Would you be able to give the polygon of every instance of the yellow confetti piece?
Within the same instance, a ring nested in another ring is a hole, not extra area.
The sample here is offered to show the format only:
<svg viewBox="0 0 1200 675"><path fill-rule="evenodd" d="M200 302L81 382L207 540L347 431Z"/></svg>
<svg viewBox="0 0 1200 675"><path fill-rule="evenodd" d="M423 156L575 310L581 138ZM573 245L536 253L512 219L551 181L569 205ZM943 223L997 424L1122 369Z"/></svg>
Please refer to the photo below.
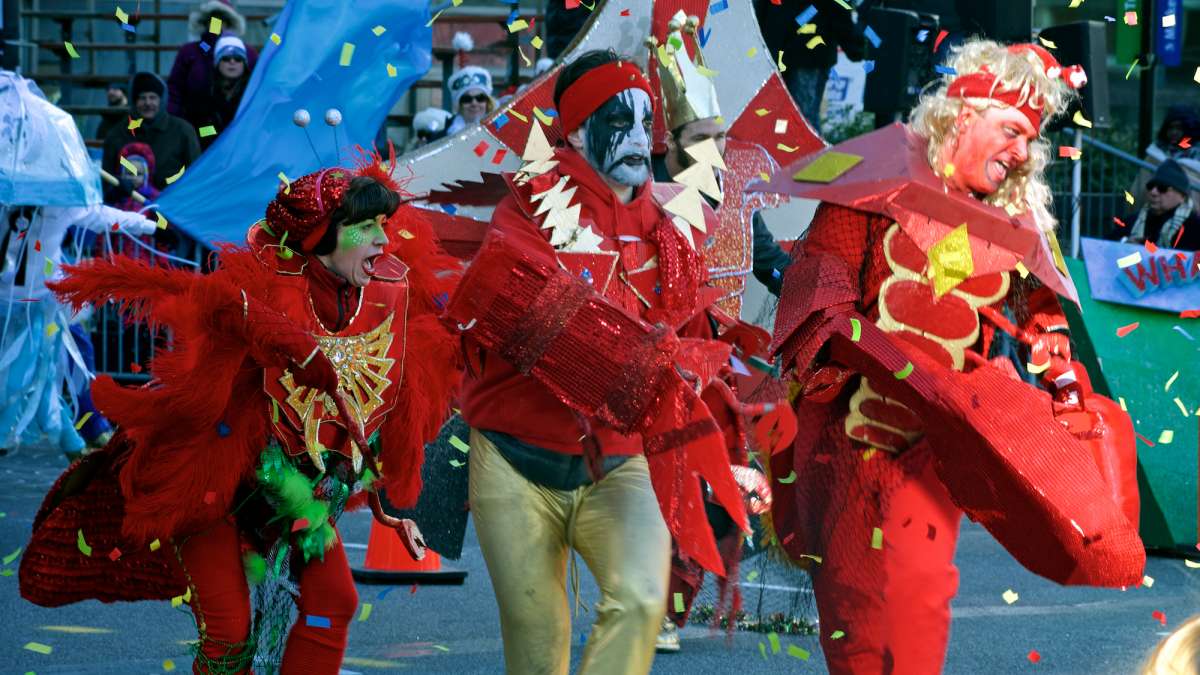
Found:
<svg viewBox="0 0 1200 675"><path fill-rule="evenodd" d="M948 178L953 176L956 169L955 165L951 163L947 163L943 169L943 175Z"/></svg>
<svg viewBox="0 0 1200 675"><path fill-rule="evenodd" d="M92 548L86 541L81 528L77 532L77 544L78 550L86 556L91 556L92 552Z"/></svg>
<svg viewBox="0 0 1200 675"><path fill-rule="evenodd" d="M131 131L139 128L142 124L143 120L140 118L134 119L129 121L127 129Z"/></svg>
<svg viewBox="0 0 1200 675"><path fill-rule="evenodd" d="M1119 405L1122 410L1123 411L1128 412L1128 409L1124 398L1120 396L1118 400L1119 404Z"/></svg>
<svg viewBox="0 0 1200 675"><path fill-rule="evenodd" d="M779 478L778 481L782 484L790 484L794 482L797 478L797 473L793 470L785 477Z"/></svg>
<svg viewBox="0 0 1200 675"><path fill-rule="evenodd" d="M540 37L535 35L531 40L531 44L535 50L541 49L543 45L543 41Z"/></svg>
<svg viewBox="0 0 1200 675"><path fill-rule="evenodd" d="M290 193L290 181L286 175L281 171L277 174L279 179L283 185L285 195Z"/></svg>
<svg viewBox="0 0 1200 675"><path fill-rule="evenodd" d="M529 58L524 52L522 47L518 46L518 52L524 63L526 67L532 67L533 63Z"/></svg>
<svg viewBox="0 0 1200 675"><path fill-rule="evenodd" d="M24 649L45 655L50 655L54 649L50 646L42 643L34 642L28 642L23 647Z"/></svg>
<svg viewBox="0 0 1200 675"><path fill-rule="evenodd" d="M272 33L269 37L270 41L277 46L281 44L281 37L276 33Z"/></svg>
<svg viewBox="0 0 1200 675"><path fill-rule="evenodd" d="M762 117L769 114L770 110L765 108L759 108L754 111L757 116Z"/></svg>
<svg viewBox="0 0 1200 675"><path fill-rule="evenodd" d="M1160 434L1157 440L1158 443L1164 445L1172 443L1174 438L1174 431L1169 429L1164 429Z"/></svg>
<svg viewBox="0 0 1200 675"><path fill-rule="evenodd" d="M822 36L817 35L810 39L806 44L806 48L811 50L818 46L825 44L825 42Z"/></svg>
<svg viewBox="0 0 1200 675"><path fill-rule="evenodd" d="M851 318L850 320L852 331L851 340L854 342L858 342L861 337L861 323L859 319L855 318Z"/></svg>
<svg viewBox="0 0 1200 675"><path fill-rule="evenodd" d="M1085 0L1071 0L1069 7L1070 9L1074 9L1079 7L1084 1Z"/></svg>
<svg viewBox="0 0 1200 675"><path fill-rule="evenodd" d="M45 331L46 336L51 338L55 336L59 332L59 328L56 323L52 323L47 325Z"/></svg>
<svg viewBox="0 0 1200 675"><path fill-rule="evenodd" d="M430 27L441 15L445 10L440 10L427 22L426 27Z"/></svg>
<svg viewBox="0 0 1200 675"><path fill-rule="evenodd" d="M219 35L221 33L222 25L222 20L215 16L210 18L209 28L209 32L213 34Z"/></svg>
<svg viewBox="0 0 1200 675"><path fill-rule="evenodd" d="M372 29L373 34L378 37L382 35L386 30L385 26L379 25L375 25Z"/></svg>
<svg viewBox="0 0 1200 675"><path fill-rule="evenodd" d="M1125 76L1125 79L1128 80L1130 76L1139 63L1139 59L1135 59L1128 70Z"/></svg>
<svg viewBox="0 0 1200 675"><path fill-rule="evenodd" d="M163 670L167 672L171 672L175 670L176 666L172 659L165 659L162 664Z"/></svg>
<svg viewBox="0 0 1200 675"><path fill-rule="evenodd" d="M111 629L86 626L68 625L46 625L39 628L46 631L69 634L111 634L115 631Z"/></svg>
<svg viewBox="0 0 1200 675"><path fill-rule="evenodd" d="M1178 371L1175 371L1171 377L1166 381L1164 388L1164 392L1168 391L1178 377L1179 373Z"/></svg>
<svg viewBox="0 0 1200 675"><path fill-rule="evenodd" d="M21 553L24 547L18 547L15 551L3 557L2 562L5 565L10 565Z"/></svg>
<svg viewBox="0 0 1200 675"><path fill-rule="evenodd" d="M771 653L775 654L779 653L781 648L779 637L776 632L770 632L767 637L770 644Z"/></svg>
<svg viewBox="0 0 1200 675"><path fill-rule="evenodd" d="M883 533L880 527L874 527L872 535L871 546L873 549L880 550L883 548Z"/></svg>
<svg viewBox="0 0 1200 675"><path fill-rule="evenodd" d="M1038 365L1031 362L1027 362L1026 367L1028 372L1032 374L1039 374L1045 372L1050 367L1050 363L1048 360L1046 363Z"/></svg>
<svg viewBox="0 0 1200 675"><path fill-rule="evenodd" d="M1175 397L1174 400L1175 403L1179 408L1184 417L1188 417L1189 413L1187 409L1179 397Z"/></svg>
<svg viewBox="0 0 1200 675"><path fill-rule="evenodd" d="M552 126L552 118L549 116L538 107L535 106L533 111L538 120L545 126Z"/></svg>
<svg viewBox="0 0 1200 675"><path fill-rule="evenodd" d="M77 431L81 429L93 415L92 411L88 411L76 422L74 427Z"/></svg>
<svg viewBox="0 0 1200 675"><path fill-rule="evenodd" d="M1016 264L1016 269L1022 279L1027 278L1030 272L1026 266L1020 260Z"/></svg>
<svg viewBox="0 0 1200 675"><path fill-rule="evenodd" d="M751 582L758 578L759 574L758 570L753 570L747 575L746 580Z"/></svg>
<svg viewBox="0 0 1200 675"><path fill-rule="evenodd" d="M46 259L44 267L44 276L49 277L52 273L54 268L54 264L52 260Z"/></svg>
<svg viewBox="0 0 1200 675"><path fill-rule="evenodd" d="M1124 269L1138 264L1142 262L1142 257L1140 251L1136 251L1128 255L1118 258L1116 262L1119 269Z"/></svg>
<svg viewBox="0 0 1200 675"><path fill-rule="evenodd" d="M698 64L696 64L697 72L701 75L710 79L715 79L719 72Z"/></svg>
<svg viewBox="0 0 1200 675"><path fill-rule="evenodd" d="M1129 205L1133 205L1135 202L1133 195L1127 191L1124 192L1125 199Z"/></svg>
<svg viewBox="0 0 1200 675"><path fill-rule="evenodd" d="M1193 78L1195 82L1200 83L1200 67L1197 67L1197 69L1195 73Z"/></svg>
<svg viewBox="0 0 1200 675"><path fill-rule="evenodd" d="M800 34L815 34L817 29L816 24L811 23L807 23L800 26L796 33Z"/></svg>
<svg viewBox="0 0 1200 675"><path fill-rule="evenodd" d="M68 41L64 41L64 47L71 58L75 59L79 58L79 55L72 43Z"/></svg>
<svg viewBox="0 0 1200 675"><path fill-rule="evenodd" d="M184 596L176 596L171 598L171 606L174 608L180 607L184 601Z"/></svg>
<svg viewBox="0 0 1200 675"><path fill-rule="evenodd" d="M686 608L684 603L683 594L680 592L673 592L673 605L675 613L682 614Z"/></svg>
<svg viewBox="0 0 1200 675"><path fill-rule="evenodd" d="M1155 581L1153 578L1147 575L1144 575L1142 582L1148 589L1153 586Z"/></svg>
<svg viewBox="0 0 1200 675"><path fill-rule="evenodd" d="M528 123L528 117L518 112L514 109L510 109L507 113L508 114L524 123Z"/></svg>
<svg viewBox="0 0 1200 675"><path fill-rule="evenodd" d="M902 369L893 373L894 377L898 380L902 380L907 378L913 372L914 368L913 364L909 361Z"/></svg>
<svg viewBox="0 0 1200 675"><path fill-rule="evenodd" d="M1039 36L1038 39L1040 43L1048 49L1056 49L1057 47L1055 43L1043 37Z"/></svg>
<svg viewBox="0 0 1200 675"><path fill-rule="evenodd" d="M397 70L395 66L389 63L386 66L386 70L388 77L393 78L397 76Z"/></svg>
<svg viewBox="0 0 1200 675"><path fill-rule="evenodd" d="M1005 602L1010 605L1016 602L1019 598L1019 594L1011 589L1007 589L1002 595Z"/></svg>
<svg viewBox="0 0 1200 675"><path fill-rule="evenodd" d="M787 654L801 660L807 661L810 657L810 652L796 645L789 645L787 649Z"/></svg>
<svg viewBox="0 0 1200 675"><path fill-rule="evenodd" d="M156 538L156 539L152 541L149 545L149 550L153 552L158 550L161 546L160 540Z"/></svg>
<svg viewBox="0 0 1200 675"><path fill-rule="evenodd" d="M783 61L783 51L779 49L777 57L777 67L780 73L786 72L786 67Z"/></svg>
<svg viewBox="0 0 1200 675"><path fill-rule="evenodd" d="M456 449L463 453L468 453L470 449L470 446L456 435L451 435L449 439L449 444Z"/></svg>
<svg viewBox="0 0 1200 675"><path fill-rule="evenodd" d="M203 138L217 135L217 131L213 125L207 125L199 128L198 133L201 138Z"/></svg>
<svg viewBox="0 0 1200 675"><path fill-rule="evenodd" d="M757 51L758 51L756 47L750 47L746 52L746 58L752 58L757 55Z"/></svg>
<svg viewBox="0 0 1200 675"><path fill-rule="evenodd" d="M339 61L339 66L346 67L350 65L354 54L355 47L354 43L344 42L342 46Z"/></svg>
<svg viewBox="0 0 1200 675"><path fill-rule="evenodd" d="M1073 117L1073 122L1077 125L1081 127L1088 128L1092 128L1093 126L1092 122L1086 119L1086 118L1081 111L1076 111Z"/></svg>
<svg viewBox="0 0 1200 675"><path fill-rule="evenodd" d="M528 22L523 19L519 19L511 23L507 26L510 33L515 33L524 30L528 27Z"/></svg>
<svg viewBox="0 0 1200 675"><path fill-rule="evenodd" d="M357 620L360 622L364 622L367 621L371 614L374 606L370 603L364 603L361 609Z"/></svg>
<svg viewBox="0 0 1200 675"><path fill-rule="evenodd" d="M180 167L179 171L165 179L166 184L170 185L177 181L184 173L186 169L186 165Z"/></svg>
<svg viewBox="0 0 1200 675"><path fill-rule="evenodd" d="M862 457L863 461L868 461L874 457L879 451L875 448L869 448L862 453Z"/></svg>
<svg viewBox="0 0 1200 675"><path fill-rule="evenodd" d="M160 212L156 212L156 224L157 228L163 230L167 229L169 224L167 220Z"/></svg>
<svg viewBox="0 0 1200 675"><path fill-rule="evenodd" d="M830 635L830 639L836 640L841 638L845 636L845 633L841 630L834 630Z"/></svg>
<svg viewBox="0 0 1200 675"><path fill-rule="evenodd" d="M765 172L759 172L759 176L762 181L767 182L771 179L770 178L769 174Z"/></svg>
<svg viewBox="0 0 1200 675"><path fill-rule="evenodd" d="M1193 561L1189 559L1184 560L1186 566L1190 568L1196 569L1200 568L1200 562Z"/></svg>
<svg viewBox="0 0 1200 675"><path fill-rule="evenodd" d="M115 8L115 15L118 20L123 24L127 24L129 16L124 10L119 7Z"/></svg>
<svg viewBox="0 0 1200 675"><path fill-rule="evenodd" d="M817 564L821 564L823 562L823 558L820 556L808 554L801 554L799 557L802 559L806 558L814 560Z"/></svg>

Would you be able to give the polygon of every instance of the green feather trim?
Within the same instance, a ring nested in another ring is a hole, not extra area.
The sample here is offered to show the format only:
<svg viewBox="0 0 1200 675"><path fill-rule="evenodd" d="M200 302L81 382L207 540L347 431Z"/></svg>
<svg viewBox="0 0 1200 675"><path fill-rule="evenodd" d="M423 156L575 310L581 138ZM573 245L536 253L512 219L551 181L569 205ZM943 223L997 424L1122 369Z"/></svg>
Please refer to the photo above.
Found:
<svg viewBox="0 0 1200 675"><path fill-rule="evenodd" d="M271 444L262 452L257 477L276 513L276 520L281 520L289 532L297 522L305 522L293 535L307 562L314 556L323 559L323 555L336 541L336 533L329 521L330 511L329 504L312 496L314 485L321 477L311 481L287 457L280 446Z"/></svg>
<svg viewBox="0 0 1200 675"><path fill-rule="evenodd" d="M262 555L254 551L247 551L243 556L243 562L246 575L248 582L252 585L259 585L266 577L266 560Z"/></svg>

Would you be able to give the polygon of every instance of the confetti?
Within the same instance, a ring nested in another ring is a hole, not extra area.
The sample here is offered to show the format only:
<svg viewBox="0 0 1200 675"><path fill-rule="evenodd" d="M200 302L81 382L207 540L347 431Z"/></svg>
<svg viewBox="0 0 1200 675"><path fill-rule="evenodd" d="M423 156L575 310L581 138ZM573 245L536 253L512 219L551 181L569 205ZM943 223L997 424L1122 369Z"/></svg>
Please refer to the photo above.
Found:
<svg viewBox="0 0 1200 675"><path fill-rule="evenodd" d="M1168 623L1164 612L1160 610L1155 610L1152 614L1152 618L1159 622L1164 626Z"/></svg>
<svg viewBox="0 0 1200 675"><path fill-rule="evenodd" d="M1128 204L1133 205L1135 202L1133 195L1129 192L1125 190L1124 197Z"/></svg>
<svg viewBox="0 0 1200 675"><path fill-rule="evenodd" d="M1128 70L1125 76L1125 79L1128 80L1130 76L1138 64L1140 59L1135 58L1135 59Z"/></svg>
<svg viewBox="0 0 1200 675"><path fill-rule="evenodd" d="M869 74L874 70L875 66L875 60L865 60L861 63L863 63L864 74Z"/></svg>
<svg viewBox="0 0 1200 675"><path fill-rule="evenodd" d="M1024 279L1028 277L1030 272L1026 266L1020 260L1016 264L1016 268L1018 272L1020 277Z"/></svg>
<svg viewBox="0 0 1200 675"><path fill-rule="evenodd" d="M795 152L800 148L798 146L794 147L781 143L777 143L776 148L781 151L790 153Z"/></svg>
<svg viewBox="0 0 1200 675"><path fill-rule="evenodd" d="M19 547L11 553L5 556L1 559L4 565L10 565L21 553L24 547Z"/></svg>
<svg viewBox="0 0 1200 675"><path fill-rule="evenodd" d="M210 505L214 504L216 500L216 491L209 491L205 493L203 499L203 503Z"/></svg>
<svg viewBox="0 0 1200 675"><path fill-rule="evenodd" d="M871 547L877 550L881 550L883 547L883 533L880 527L874 527L872 534Z"/></svg>
<svg viewBox="0 0 1200 675"><path fill-rule="evenodd" d="M1116 332L1117 336L1121 338L1126 336L1138 328L1140 322L1134 322L1134 323L1119 327Z"/></svg>
<svg viewBox="0 0 1200 675"><path fill-rule="evenodd" d="M1176 26L1176 16L1173 14L1170 14L1162 16L1161 23L1163 28L1168 28Z"/></svg>
<svg viewBox="0 0 1200 675"><path fill-rule="evenodd" d="M305 622L306 626L318 628L331 628L331 620L327 617L309 614L305 616Z"/></svg>
<svg viewBox="0 0 1200 675"><path fill-rule="evenodd" d="M23 647L24 649L45 655L51 654L53 650L51 646L36 642L28 642Z"/></svg>
<svg viewBox="0 0 1200 675"><path fill-rule="evenodd" d="M717 14L724 11L728 9L729 5L728 0L720 0L712 4L709 8L711 14Z"/></svg>
<svg viewBox="0 0 1200 675"><path fill-rule="evenodd" d="M796 645L789 645L787 649L787 654L801 660L807 661L810 657L810 652Z"/></svg>
<svg viewBox="0 0 1200 675"><path fill-rule="evenodd" d="M343 67L350 66L353 56L355 48L354 43L344 42L342 46L339 61L339 65Z"/></svg>
<svg viewBox="0 0 1200 675"><path fill-rule="evenodd" d="M1027 657L1030 662L1034 663L1038 663L1041 659L1041 655L1035 650L1031 650Z"/></svg>
<svg viewBox="0 0 1200 675"><path fill-rule="evenodd" d="M766 647L764 643L760 641L758 644L759 650L764 660L768 660L767 652L766 651Z"/></svg>
<svg viewBox="0 0 1200 675"><path fill-rule="evenodd" d="M520 19L507 25L509 33L514 33L519 32L528 28L528 23L525 19Z"/></svg>
<svg viewBox="0 0 1200 675"><path fill-rule="evenodd" d="M932 51L937 52L943 40L947 37L949 33L945 30L941 30L937 36L933 45Z"/></svg>
<svg viewBox="0 0 1200 675"><path fill-rule="evenodd" d="M166 184L170 185L177 181L184 173L186 169L186 165L180 168L179 171L165 179Z"/></svg>
<svg viewBox="0 0 1200 675"><path fill-rule="evenodd" d="M1170 388L1176 380L1178 378L1179 372L1175 371L1167 381L1164 387L1164 392L1169 391Z"/></svg>
<svg viewBox="0 0 1200 675"><path fill-rule="evenodd" d="M777 68L780 73L786 72L786 66L783 60L783 51L779 49L777 56Z"/></svg>
<svg viewBox="0 0 1200 675"><path fill-rule="evenodd" d="M119 548L114 547L108 555L109 559L115 562L121 557L122 553Z"/></svg>
<svg viewBox="0 0 1200 675"><path fill-rule="evenodd" d="M772 631L768 633L767 637L770 644L771 652L773 654L779 654L781 647L778 634Z"/></svg>
<svg viewBox="0 0 1200 675"><path fill-rule="evenodd" d="M1071 0L1069 7L1070 9L1074 9L1079 7L1083 2L1085 0Z"/></svg>
<svg viewBox="0 0 1200 675"><path fill-rule="evenodd" d="M1124 21L1126 25L1131 26L1136 26L1138 22L1137 11L1127 11L1124 15Z"/></svg>
<svg viewBox="0 0 1200 675"><path fill-rule="evenodd" d="M1081 111L1076 111L1073 117L1073 122L1077 125L1081 127L1088 128L1092 128L1093 126L1092 122L1086 119L1086 118Z"/></svg>
<svg viewBox="0 0 1200 675"><path fill-rule="evenodd" d="M1200 67L1197 67L1196 71L1193 78L1195 82L1200 83Z"/></svg>
<svg viewBox="0 0 1200 675"><path fill-rule="evenodd" d="M168 226L168 221L161 213L157 212L155 213L156 219L156 224L157 228L165 230Z"/></svg>
<svg viewBox="0 0 1200 675"><path fill-rule="evenodd" d="M1187 567L1195 569L1200 568L1200 562L1196 562L1189 559L1185 559L1184 562Z"/></svg>
<svg viewBox="0 0 1200 675"><path fill-rule="evenodd" d="M1189 413L1186 407L1183 403L1179 397L1174 397L1174 402L1180 410L1184 417L1188 417Z"/></svg>
<svg viewBox="0 0 1200 675"><path fill-rule="evenodd" d="M1147 575L1144 575L1141 584L1146 586L1147 588L1151 588L1154 584L1155 580L1151 577Z"/></svg>
<svg viewBox="0 0 1200 675"><path fill-rule="evenodd" d="M1168 429L1164 429L1160 434L1158 438L1158 443L1166 445L1166 444L1170 444L1173 442L1174 434L1173 430Z"/></svg>
<svg viewBox="0 0 1200 675"><path fill-rule="evenodd" d="M118 20L123 24L127 24L129 16L124 10L119 7L115 8L115 15Z"/></svg>
<svg viewBox="0 0 1200 675"><path fill-rule="evenodd" d="M170 659L165 659L162 664L163 670L167 672L171 672L175 670L175 666L174 662Z"/></svg>
<svg viewBox="0 0 1200 675"><path fill-rule="evenodd" d="M441 9L435 13L433 17L426 23L425 27L430 27L440 16L445 10Z"/></svg>
<svg viewBox="0 0 1200 675"><path fill-rule="evenodd" d="M156 538L156 539L152 541L149 545L149 550L153 552L158 550L161 546L160 540Z"/></svg>
<svg viewBox="0 0 1200 675"><path fill-rule="evenodd" d="M830 639L835 640L840 639L845 636L844 631L840 630L834 630L830 635Z"/></svg>
<svg viewBox="0 0 1200 675"><path fill-rule="evenodd" d="M758 578L759 574L759 570L752 570L747 576L747 581L751 582Z"/></svg>
<svg viewBox="0 0 1200 675"><path fill-rule="evenodd" d="M92 552L92 547L87 544L81 528L77 532L77 544L78 550L86 556L91 556Z"/></svg>
<svg viewBox="0 0 1200 675"><path fill-rule="evenodd" d="M281 44L281 37L276 33L272 33L269 37L270 41L277 46Z"/></svg>
<svg viewBox="0 0 1200 675"><path fill-rule="evenodd" d="M533 110L534 114L541 123L545 126L552 126L552 119L551 111L543 111L538 107L534 106Z"/></svg>
<svg viewBox="0 0 1200 675"><path fill-rule="evenodd" d="M854 342L858 342L861 337L861 323L859 319L855 318L851 318L850 321L852 330L851 339Z"/></svg>
<svg viewBox="0 0 1200 675"><path fill-rule="evenodd" d="M902 380L908 377L913 372L914 368L913 364L909 361L902 369L893 373L894 377L898 380Z"/></svg>
<svg viewBox="0 0 1200 675"><path fill-rule="evenodd" d="M1074 160L1079 158L1081 156L1082 152L1080 148L1069 146L1059 146L1059 158L1066 158L1068 157Z"/></svg>
<svg viewBox="0 0 1200 675"><path fill-rule="evenodd" d="M216 16L210 17L209 29L208 29L211 34L220 35L222 27L222 20Z"/></svg>
<svg viewBox="0 0 1200 675"><path fill-rule="evenodd" d="M1011 605L1016 602L1019 598L1019 594L1011 589L1007 589L1002 595L1003 599L1007 604Z"/></svg>
<svg viewBox="0 0 1200 675"><path fill-rule="evenodd" d="M775 121L774 132L776 134L786 134L788 126L788 121L784 119L778 119Z"/></svg>
<svg viewBox="0 0 1200 675"><path fill-rule="evenodd" d="M806 44L806 48L810 50L818 46L826 44L822 36L817 35L810 39Z"/></svg>
<svg viewBox="0 0 1200 675"><path fill-rule="evenodd" d="M1117 259L1117 265L1119 269L1124 269L1138 264L1142 262L1142 257L1140 251L1136 251L1128 255Z"/></svg>
<svg viewBox="0 0 1200 675"><path fill-rule="evenodd" d="M214 126L210 125L206 125L208 126L203 126L198 129L198 133L201 138L218 135Z"/></svg>
<svg viewBox="0 0 1200 675"><path fill-rule="evenodd" d="M460 468L466 465L466 463L456 459L450 459L449 464L455 468Z"/></svg>
<svg viewBox="0 0 1200 675"><path fill-rule="evenodd" d="M544 45L542 38L539 36L535 36L531 39L530 43L535 50L540 49Z"/></svg>
<svg viewBox="0 0 1200 675"><path fill-rule="evenodd" d="M378 37L382 35L386 30L385 26L379 25L375 25L372 29L373 34Z"/></svg>
<svg viewBox="0 0 1200 675"><path fill-rule="evenodd" d="M362 622L367 621L372 612L373 606L371 603L364 603L360 611L357 621Z"/></svg>
<svg viewBox="0 0 1200 675"><path fill-rule="evenodd" d="M490 145L485 141L480 141L473 149L473 151L478 157L482 157L487 151Z"/></svg>
<svg viewBox="0 0 1200 675"><path fill-rule="evenodd" d="M876 32L869 26L867 26L864 31L864 35L871 43L874 48L878 48L882 41Z"/></svg>
<svg viewBox="0 0 1200 675"><path fill-rule="evenodd" d="M83 427L92 416L94 414L90 411L87 411L75 424L74 428L78 431Z"/></svg>
<svg viewBox="0 0 1200 675"><path fill-rule="evenodd" d="M795 20L797 24L802 26L811 22L811 19L817 15L818 10L814 5L810 5L795 17Z"/></svg>
<svg viewBox="0 0 1200 675"><path fill-rule="evenodd" d="M786 477L780 478L777 481L783 484L789 484L794 483L797 478L796 472L793 469Z"/></svg>
<svg viewBox="0 0 1200 675"><path fill-rule="evenodd" d="M140 118L136 119L131 119L128 124L128 130L132 131L138 128L142 125L143 120Z"/></svg>
<svg viewBox="0 0 1200 675"><path fill-rule="evenodd" d="M392 64L388 63L386 66L386 70L388 77L393 78L397 76L397 71L396 67Z"/></svg>
<svg viewBox="0 0 1200 675"><path fill-rule="evenodd" d="M1038 39L1040 43L1048 49L1056 49L1057 47L1055 43L1043 37L1039 36Z"/></svg>
<svg viewBox="0 0 1200 675"><path fill-rule="evenodd" d="M64 41L64 47L71 58L75 59L79 58L79 55L72 43L68 41Z"/></svg>
<svg viewBox="0 0 1200 675"><path fill-rule="evenodd" d="M686 608L684 603L683 594L680 592L673 592L673 605L675 613L682 614Z"/></svg>

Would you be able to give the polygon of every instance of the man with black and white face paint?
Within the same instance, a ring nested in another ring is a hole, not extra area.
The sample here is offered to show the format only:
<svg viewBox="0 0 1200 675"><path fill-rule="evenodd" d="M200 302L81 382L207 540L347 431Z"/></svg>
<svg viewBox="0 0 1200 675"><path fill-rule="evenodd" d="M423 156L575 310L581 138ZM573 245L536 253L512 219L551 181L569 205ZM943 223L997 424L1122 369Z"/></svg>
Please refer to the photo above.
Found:
<svg viewBox="0 0 1200 675"><path fill-rule="evenodd" d="M648 93L638 88L631 88L620 92L608 100L590 116L578 132L568 136L568 140L577 150L581 149L590 164L619 195L644 184L650 176L650 152L653 121L653 107Z"/></svg>
<svg viewBox="0 0 1200 675"><path fill-rule="evenodd" d="M559 71L554 98L568 146L551 149L534 121L525 151L526 168L508 178L510 194L497 206L481 249L448 305L445 318L462 328L469 368L460 395L461 414L470 426L469 494L472 516L499 606L507 672L567 675L572 633L565 569L574 549L594 575L601 597L577 673L648 674L665 608L673 536L683 553L714 573L725 573L705 515L699 480L679 481L675 476L700 474L741 530L747 519L729 464L726 440L708 407L676 369L673 355L686 337L690 354L722 354L716 372L727 360L728 346L713 339L703 257L663 205L664 196L651 180L650 142L654 111L649 82L636 65L610 51L584 53Z"/></svg>

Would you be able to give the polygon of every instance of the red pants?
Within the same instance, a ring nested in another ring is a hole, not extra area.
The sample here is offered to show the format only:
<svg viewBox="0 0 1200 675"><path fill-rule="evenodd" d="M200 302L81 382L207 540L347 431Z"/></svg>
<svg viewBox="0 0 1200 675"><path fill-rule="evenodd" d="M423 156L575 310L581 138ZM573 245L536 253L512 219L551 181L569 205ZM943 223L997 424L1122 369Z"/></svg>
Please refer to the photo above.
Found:
<svg viewBox="0 0 1200 675"><path fill-rule="evenodd" d="M251 627L249 591L243 566L239 534L234 523L223 522L209 530L186 540L180 548L180 556L188 574L192 595L190 603L199 628L202 653L210 659L233 660L242 654ZM337 675L347 642L348 626L357 608L358 598L340 538L333 548L325 553L324 560L314 559L302 565L299 578L299 616L289 633L281 667L281 674ZM193 673L206 673L198 660L193 666ZM250 673L250 664L247 659L241 672ZM308 625L310 615L316 625Z"/></svg>
<svg viewBox="0 0 1200 675"><path fill-rule="evenodd" d="M953 561L961 514L936 476L930 461L918 473L905 475L883 505L882 524L878 520L878 509L866 501L877 496L867 485L840 509L825 556L812 577L820 619L821 641L830 673L921 675L941 673L949 635L950 603L958 587L958 573ZM882 550L872 548L874 527L882 529ZM888 456L879 456L870 461L894 461ZM856 483L847 479L830 488ZM837 630L845 634L836 640L832 636ZM847 471L854 471L855 464L846 464Z"/></svg>

